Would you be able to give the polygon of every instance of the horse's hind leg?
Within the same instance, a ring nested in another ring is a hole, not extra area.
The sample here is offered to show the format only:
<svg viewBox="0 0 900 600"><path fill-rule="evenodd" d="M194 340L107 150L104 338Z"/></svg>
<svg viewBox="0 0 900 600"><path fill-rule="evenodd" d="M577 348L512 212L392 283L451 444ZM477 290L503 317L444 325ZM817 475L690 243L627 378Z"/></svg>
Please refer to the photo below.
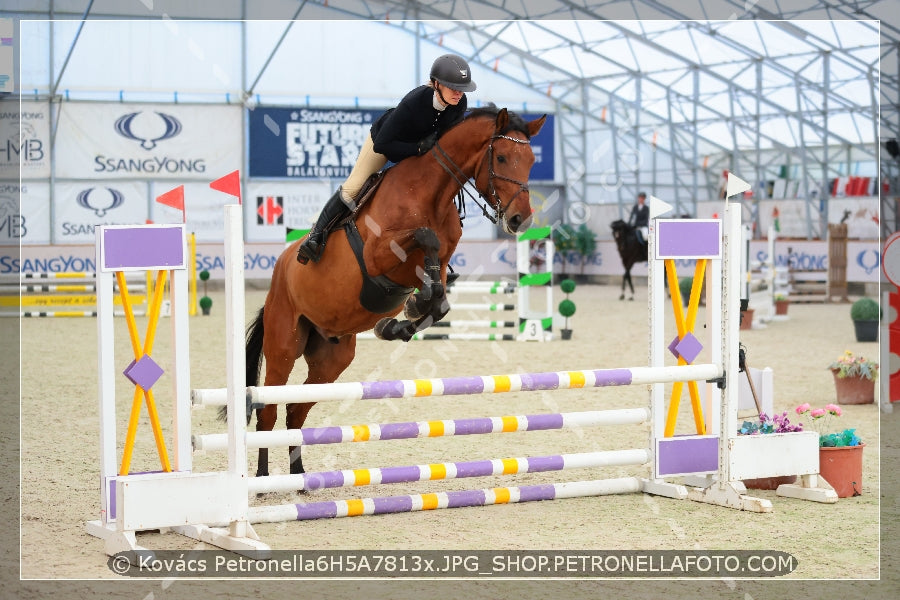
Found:
<svg viewBox="0 0 900 600"><path fill-rule="evenodd" d="M335 381L350 364L355 357L356 335L350 335L339 338L337 342L326 340L314 331L310 331L303 354L308 366L308 376L304 383L309 384L331 383ZM314 403L300 403L287 405L286 425L288 429L298 429L302 427ZM289 448L290 454L290 470L292 474L304 473L301 454L301 446L293 446Z"/></svg>

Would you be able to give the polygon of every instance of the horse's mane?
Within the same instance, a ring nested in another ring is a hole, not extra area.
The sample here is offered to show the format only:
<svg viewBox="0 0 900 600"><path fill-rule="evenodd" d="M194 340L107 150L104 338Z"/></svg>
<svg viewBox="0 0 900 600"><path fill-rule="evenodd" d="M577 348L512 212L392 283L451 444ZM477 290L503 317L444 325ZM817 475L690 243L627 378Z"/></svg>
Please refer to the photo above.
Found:
<svg viewBox="0 0 900 600"><path fill-rule="evenodd" d="M499 134L504 135L511 131L519 132L525 135L527 139L530 139L526 122L521 116L511 111L508 111L509 120L507 125ZM473 109L467 114L464 120L474 119L481 117L495 119L502 108L491 103L484 106Z"/></svg>

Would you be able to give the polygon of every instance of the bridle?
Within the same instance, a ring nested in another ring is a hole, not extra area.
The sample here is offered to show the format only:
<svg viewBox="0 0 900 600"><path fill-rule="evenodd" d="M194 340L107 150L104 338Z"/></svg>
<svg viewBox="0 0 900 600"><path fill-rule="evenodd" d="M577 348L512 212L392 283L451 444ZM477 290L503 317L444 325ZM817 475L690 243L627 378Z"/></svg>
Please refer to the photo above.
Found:
<svg viewBox="0 0 900 600"><path fill-rule="evenodd" d="M486 193L476 187L480 199L475 197L464 185L470 179L436 141L432 149L432 153L438 163L456 182L460 188L458 194L457 209L462 220L464 216L463 194L468 195L482 210L485 217L495 224L504 219L506 211L521 192L529 193L528 181L520 181L498 173L493 168L493 144L495 139L504 139L521 144L530 144L530 141L496 133L490 138L487 150L474 175L476 181L486 161L488 165L488 184ZM519 188L506 204L502 206L502 200L499 195L494 184L495 178L517 184ZM481 201L483 199L494 211L493 215L489 214L488 209Z"/></svg>

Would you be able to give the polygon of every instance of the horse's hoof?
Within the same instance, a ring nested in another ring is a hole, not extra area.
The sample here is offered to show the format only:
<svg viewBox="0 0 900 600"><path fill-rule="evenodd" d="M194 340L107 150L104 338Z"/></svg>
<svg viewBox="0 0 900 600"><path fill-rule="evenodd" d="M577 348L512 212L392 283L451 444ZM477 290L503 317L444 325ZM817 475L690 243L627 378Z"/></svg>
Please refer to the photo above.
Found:
<svg viewBox="0 0 900 600"><path fill-rule="evenodd" d="M624 294L622 294L621 296L620 294L619 300L624 300L625 298Z"/></svg>
<svg viewBox="0 0 900 600"><path fill-rule="evenodd" d="M391 341L397 338L394 324L396 324L396 319L390 317L386 317L377 322L374 328L374 333L376 338L387 341Z"/></svg>
<svg viewBox="0 0 900 600"><path fill-rule="evenodd" d="M634 297L630 297L629 300L629 301L633 301L634 299Z"/></svg>

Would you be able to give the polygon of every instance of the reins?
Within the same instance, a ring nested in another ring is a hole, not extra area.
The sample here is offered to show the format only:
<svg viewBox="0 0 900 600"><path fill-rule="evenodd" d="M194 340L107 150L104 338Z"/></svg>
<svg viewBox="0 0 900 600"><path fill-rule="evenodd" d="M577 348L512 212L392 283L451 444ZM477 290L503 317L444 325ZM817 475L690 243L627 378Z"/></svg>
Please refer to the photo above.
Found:
<svg viewBox="0 0 900 600"><path fill-rule="evenodd" d="M457 194L457 208L461 222L465 217L464 196L468 195L482 210L484 216L496 225L503 217L506 211L519 194L529 190L527 182L520 181L497 173L493 167L493 141L500 138L523 144L529 144L530 141L499 134L491 136L484 158L473 176L476 181L479 172L483 168L484 162L488 161L488 189L486 193L476 187L478 198L466 188L465 183L470 179L437 142L432 149L432 153L438 163L454 180L459 185L460 190ZM494 179L501 179L518 185L519 189L504 206L494 184ZM494 215L490 214L482 200L493 209Z"/></svg>

